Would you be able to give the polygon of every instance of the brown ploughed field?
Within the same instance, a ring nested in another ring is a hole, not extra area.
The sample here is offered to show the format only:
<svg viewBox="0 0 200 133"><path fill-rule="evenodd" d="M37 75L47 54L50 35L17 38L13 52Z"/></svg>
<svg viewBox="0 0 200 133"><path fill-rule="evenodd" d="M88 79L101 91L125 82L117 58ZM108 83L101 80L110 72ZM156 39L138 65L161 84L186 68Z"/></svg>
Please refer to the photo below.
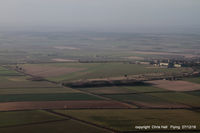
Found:
<svg viewBox="0 0 200 133"><path fill-rule="evenodd" d="M197 84L185 81L175 81L161 80L158 80L154 81L149 81L147 82L153 84L153 86L160 88L162 88L173 91L189 91L200 90L200 84Z"/></svg>
<svg viewBox="0 0 200 133"><path fill-rule="evenodd" d="M42 109L115 109L119 108L121 109L134 108L134 106L130 106L124 103L113 101L99 100L101 101L94 100L96 101L50 101L32 102L10 102L0 103L0 111L6 111L21 110L25 110Z"/></svg>

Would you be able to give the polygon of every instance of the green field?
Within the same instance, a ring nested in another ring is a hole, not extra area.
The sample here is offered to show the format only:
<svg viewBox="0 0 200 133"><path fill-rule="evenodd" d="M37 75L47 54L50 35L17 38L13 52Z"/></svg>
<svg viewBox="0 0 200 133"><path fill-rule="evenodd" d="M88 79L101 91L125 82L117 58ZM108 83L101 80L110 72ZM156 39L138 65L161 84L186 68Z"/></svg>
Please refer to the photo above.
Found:
<svg viewBox="0 0 200 133"><path fill-rule="evenodd" d="M191 93L174 92L170 92L172 93L155 93L149 94L158 98L159 98L172 102L182 103L183 104L195 107L200 107L200 97L197 95L198 96L192 95L189 94Z"/></svg>
<svg viewBox="0 0 200 133"><path fill-rule="evenodd" d="M54 84L46 81L40 81L40 82L28 80L31 78L28 76L0 76L0 81L1 79L0 86L0 95L11 94L38 94L55 93L75 93L79 92L79 93L81 92L70 88L64 87L58 84Z"/></svg>
<svg viewBox="0 0 200 133"><path fill-rule="evenodd" d="M124 102L135 105L136 104L139 102L142 103L148 104L149 106L153 105L157 105L174 104L174 102L172 101L170 101L160 98L146 94L118 94L112 95L112 94L110 95L103 95L103 96L116 100Z"/></svg>
<svg viewBox="0 0 200 133"><path fill-rule="evenodd" d="M100 133L104 132L107 133L108 131L89 125L63 117L46 112L46 111L37 110L35 111L20 111L4 112L0 112L0 132L3 133L42 133L46 132L51 133L63 133L67 132L76 133L80 132L95 133Z"/></svg>
<svg viewBox="0 0 200 133"><path fill-rule="evenodd" d="M65 132L74 133L111 133L111 132L89 125L72 120L67 120L63 121L60 121L41 124L30 125L15 127L4 128L0 128L0 132L5 133L67 133Z"/></svg>
<svg viewBox="0 0 200 133"><path fill-rule="evenodd" d="M53 93L80 93L80 91L65 87L64 89L64 87L54 88L42 88L38 87L36 88L9 88L3 89L5 88L0 88L0 92L1 96L3 94L36 94L40 93L38 94Z"/></svg>
<svg viewBox="0 0 200 133"><path fill-rule="evenodd" d="M191 124L197 125L197 126L199 130L200 123L199 118L200 120L200 113L187 110L164 110L144 109L134 109L130 110L70 110L66 111L62 110L55 110L58 112L65 114L70 115L77 118L101 125L103 125L110 128L116 129L122 131L130 131L135 130L135 126L138 125L177 125L186 124L193 125Z"/></svg>
<svg viewBox="0 0 200 133"><path fill-rule="evenodd" d="M151 104L156 105L154 104L161 105L166 104L170 105L177 104L187 105L193 107L200 107L200 102L199 92L191 92L187 93L177 92L170 92L166 93L158 92L160 93L156 93L140 94L107 94L101 95L115 100L123 101L129 103L141 102L144 103Z"/></svg>
<svg viewBox="0 0 200 133"><path fill-rule="evenodd" d="M186 93L189 94L200 97L200 91L195 91L191 92Z"/></svg>
<svg viewBox="0 0 200 133"><path fill-rule="evenodd" d="M40 88L47 87L51 88L52 87L56 88L57 87L61 87L58 85L54 84L44 81L42 81L38 82L29 80L27 79L31 77L25 76L0 76L0 88L4 88L2 89L9 88Z"/></svg>
<svg viewBox="0 0 200 133"><path fill-rule="evenodd" d="M118 77L126 75L128 76L133 75L143 74L152 73L169 73L167 74L173 73L177 73L189 71L188 69L184 68L174 68L170 69L164 68L149 68L149 66L147 65L132 64L126 63L50 63L46 64L33 64L33 66L38 66L42 67L49 66L55 67L74 68L81 68L84 70L75 71L77 72L72 72L68 74L62 74L59 76L51 76L46 78L53 81L67 81L85 79L104 78L114 77ZM32 66L32 64L25 64L27 68L27 66ZM23 64L21 67L23 68Z"/></svg>
<svg viewBox="0 0 200 133"><path fill-rule="evenodd" d="M81 93L54 93L50 94L8 94L0 95L0 102L7 102L24 101L53 101L70 100L102 100L99 98L94 96Z"/></svg>
<svg viewBox="0 0 200 133"><path fill-rule="evenodd" d="M148 85L143 85L127 86L121 86L105 87L98 87L82 88L78 88L83 91L87 91L95 94L118 94L135 93L150 92L163 91L167 91L164 89L158 88L151 86L147 84Z"/></svg>
<svg viewBox="0 0 200 133"><path fill-rule="evenodd" d="M6 69L6 68L0 66L0 76L19 76L24 74L21 74L15 71Z"/></svg>
<svg viewBox="0 0 200 133"><path fill-rule="evenodd" d="M121 63L88 63L90 64L84 63L77 63L71 64L68 63L60 65L64 67L74 66L78 66L82 68L86 68L86 69L82 71L74 72L70 74L56 77L48 78L49 80L58 81L66 81L84 79L103 78L115 77L127 75L127 76L140 74L155 73L164 73L162 72L169 73L176 73L181 71L185 71L184 68L174 69L153 68L146 68L149 66L143 65L131 64L125 63L127 64Z"/></svg>
<svg viewBox="0 0 200 133"><path fill-rule="evenodd" d="M200 84L200 77L196 77L194 78L187 78L183 80L185 80L191 82Z"/></svg>
<svg viewBox="0 0 200 133"><path fill-rule="evenodd" d="M35 110L37 111L21 111L5 112L0 112L0 128L10 126L19 125L23 124L34 123L38 122L47 121L58 120L63 119L63 118L47 112L39 110Z"/></svg>
<svg viewBox="0 0 200 133"><path fill-rule="evenodd" d="M0 71L6 71L7 69L1 66L0 67Z"/></svg>
<svg viewBox="0 0 200 133"><path fill-rule="evenodd" d="M11 81L13 82L8 81L4 81L3 83L3 80L0 84L0 88L4 88L2 89L7 88L37 88L50 87L48 88L54 87L52 88L60 87L60 86L46 82L39 82L25 81L20 82L22 81L17 82L19 81Z"/></svg>

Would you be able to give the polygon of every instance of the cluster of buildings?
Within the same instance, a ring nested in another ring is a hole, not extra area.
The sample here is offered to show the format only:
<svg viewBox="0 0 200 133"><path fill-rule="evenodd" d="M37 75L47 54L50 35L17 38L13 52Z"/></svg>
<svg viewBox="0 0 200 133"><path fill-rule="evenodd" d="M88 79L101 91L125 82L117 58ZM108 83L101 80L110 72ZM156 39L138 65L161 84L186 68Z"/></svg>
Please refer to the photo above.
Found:
<svg viewBox="0 0 200 133"><path fill-rule="evenodd" d="M162 67L173 68L178 68L182 67L182 64L181 63L171 62L161 62L157 63L153 63L154 66Z"/></svg>
<svg viewBox="0 0 200 133"><path fill-rule="evenodd" d="M171 61L173 60L154 60L150 61L145 61L143 62L139 61L141 62L136 62L136 64L151 65L156 66L154 67L158 67L173 68L179 68L183 66L183 63L178 61L173 61L175 60Z"/></svg>
<svg viewBox="0 0 200 133"><path fill-rule="evenodd" d="M169 59L167 60L154 60L149 62L150 64L158 67L162 67L173 68L188 67L196 66L200 66L200 62L196 60L181 60Z"/></svg>

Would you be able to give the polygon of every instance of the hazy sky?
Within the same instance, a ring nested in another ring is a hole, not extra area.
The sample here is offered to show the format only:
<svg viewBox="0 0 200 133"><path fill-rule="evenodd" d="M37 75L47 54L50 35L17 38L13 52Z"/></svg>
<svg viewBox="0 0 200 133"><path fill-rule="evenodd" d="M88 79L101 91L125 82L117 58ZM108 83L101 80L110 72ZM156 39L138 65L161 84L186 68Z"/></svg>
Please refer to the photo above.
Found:
<svg viewBox="0 0 200 133"><path fill-rule="evenodd" d="M148 31L155 30L192 29L200 29L200 0L0 0L0 29L38 29L61 30L67 30L71 31L75 30L86 31L114 31L121 32Z"/></svg>

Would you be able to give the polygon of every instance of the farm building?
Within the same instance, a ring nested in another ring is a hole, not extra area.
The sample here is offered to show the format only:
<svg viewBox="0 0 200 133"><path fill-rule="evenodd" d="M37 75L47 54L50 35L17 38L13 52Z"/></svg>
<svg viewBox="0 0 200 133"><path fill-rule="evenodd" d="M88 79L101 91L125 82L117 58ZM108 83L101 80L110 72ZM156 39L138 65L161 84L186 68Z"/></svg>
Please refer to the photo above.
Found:
<svg viewBox="0 0 200 133"><path fill-rule="evenodd" d="M169 63L160 63L159 66L161 66L168 67L169 65Z"/></svg>
<svg viewBox="0 0 200 133"><path fill-rule="evenodd" d="M175 69L176 68L179 68L183 66L180 64L174 64Z"/></svg>

